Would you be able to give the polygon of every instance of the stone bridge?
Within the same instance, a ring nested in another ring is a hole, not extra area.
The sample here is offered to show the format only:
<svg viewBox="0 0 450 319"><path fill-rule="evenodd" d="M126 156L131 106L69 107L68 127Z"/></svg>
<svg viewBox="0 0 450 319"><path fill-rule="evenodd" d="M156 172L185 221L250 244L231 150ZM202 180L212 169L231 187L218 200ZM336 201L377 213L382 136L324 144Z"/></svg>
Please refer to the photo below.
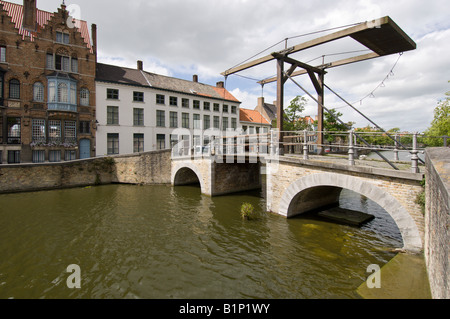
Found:
<svg viewBox="0 0 450 319"><path fill-rule="evenodd" d="M309 211L327 208L333 205L339 205L340 192L345 188L360 194L372 200L388 212L397 225L403 238L404 250L418 252L423 250L424 236L424 217L420 206L415 202L417 195L423 191L422 182L424 174L373 167L348 165L341 163L327 162L323 160L308 160L286 156L269 157L265 158L241 158L239 163L237 156L228 160L215 156L172 159L172 167L171 178L172 185L183 185L195 183L199 183L203 194L213 196L254 189L261 188L262 173L266 174L267 211L289 218Z"/></svg>

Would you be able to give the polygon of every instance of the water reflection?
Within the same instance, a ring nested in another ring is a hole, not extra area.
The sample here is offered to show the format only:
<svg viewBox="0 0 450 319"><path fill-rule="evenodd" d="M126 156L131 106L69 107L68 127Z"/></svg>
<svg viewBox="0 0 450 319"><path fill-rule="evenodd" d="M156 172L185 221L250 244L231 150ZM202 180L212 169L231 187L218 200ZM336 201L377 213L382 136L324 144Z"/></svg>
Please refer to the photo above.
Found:
<svg viewBox="0 0 450 319"><path fill-rule="evenodd" d="M141 186L111 185L98 187L22 194L0 195L0 257L0 298L250 298L357 298L355 290L365 279L367 265L374 263L382 265L395 256L387 249L401 247L401 236L387 213L374 203L355 194L343 192L341 206L370 213L376 216L375 220L360 228L333 224L307 216L287 220L277 215L266 214L256 221L242 221L239 211L242 202L250 202L263 214L265 203L259 191L211 198L201 195L199 187ZM81 289L71 290L66 287L66 266L77 263L81 268Z"/></svg>

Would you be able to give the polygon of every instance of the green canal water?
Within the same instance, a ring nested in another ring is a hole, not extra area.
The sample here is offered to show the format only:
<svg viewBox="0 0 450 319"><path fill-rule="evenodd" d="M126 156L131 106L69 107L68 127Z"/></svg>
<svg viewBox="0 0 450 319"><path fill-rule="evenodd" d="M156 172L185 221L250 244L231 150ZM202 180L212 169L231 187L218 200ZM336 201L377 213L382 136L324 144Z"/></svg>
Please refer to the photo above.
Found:
<svg viewBox="0 0 450 319"><path fill-rule="evenodd" d="M245 221L240 218L240 207L244 201L251 203L263 214L265 203L259 191L211 198L201 195L199 187L109 185L105 186L16 194L0 195L0 298L169 298L206 299L265 298L277 299L294 298L302 299L325 298L359 298L356 289L371 275L366 271L369 265L376 264L382 267L396 255L390 249L402 247L401 235L389 215L376 204L354 193L344 192L341 199L341 206L370 213L376 216L374 220L360 228L321 221L311 216L289 219L267 213L257 220ZM80 266L81 289L69 289L67 285L67 267L72 264Z"/></svg>

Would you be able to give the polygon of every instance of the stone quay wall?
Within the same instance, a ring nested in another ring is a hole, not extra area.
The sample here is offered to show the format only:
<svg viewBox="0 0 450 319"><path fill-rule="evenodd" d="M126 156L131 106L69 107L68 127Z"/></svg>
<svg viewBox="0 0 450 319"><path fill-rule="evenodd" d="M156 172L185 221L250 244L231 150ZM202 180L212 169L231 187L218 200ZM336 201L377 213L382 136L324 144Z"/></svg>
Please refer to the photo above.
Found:
<svg viewBox="0 0 450 319"><path fill-rule="evenodd" d="M450 148L430 148L426 150L426 183L425 192L426 196L425 215L425 256L430 284L431 293L434 299L450 299L450 249L449 251L450 236Z"/></svg>
<svg viewBox="0 0 450 319"><path fill-rule="evenodd" d="M171 168L171 153L169 150L142 153L130 155L117 156L94 158L67 162L51 163L29 164L0 165L0 193L9 193L67 188L117 183L130 184L170 184Z"/></svg>

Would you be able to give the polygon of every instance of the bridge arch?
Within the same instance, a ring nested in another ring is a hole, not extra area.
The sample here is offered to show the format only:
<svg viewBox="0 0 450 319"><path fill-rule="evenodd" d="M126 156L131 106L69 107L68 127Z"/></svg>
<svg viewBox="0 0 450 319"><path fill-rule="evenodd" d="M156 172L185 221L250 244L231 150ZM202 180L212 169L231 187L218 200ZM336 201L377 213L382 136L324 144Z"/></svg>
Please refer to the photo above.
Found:
<svg viewBox="0 0 450 319"><path fill-rule="evenodd" d="M196 166L192 164L188 163L182 163L184 164L172 170L171 179L171 184L174 186L178 186L194 184L199 183L202 193L204 192L205 188L204 181L202 175Z"/></svg>
<svg viewBox="0 0 450 319"><path fill-rule="evenodd" d="M289 218L315 208L338 202L342 189L348 189L364 196L370 199L379 205L390 214L397 225L401 233L405 250L419 252L423 246L420 234L417 226L414 220L405 208L390 194L385 190L363 179L353 176L331 173L320 173L306 176L299 179L290 184L283 194L279 206L279 214L283 215ZM306 204L302 201L307 199Z"/></svg>

